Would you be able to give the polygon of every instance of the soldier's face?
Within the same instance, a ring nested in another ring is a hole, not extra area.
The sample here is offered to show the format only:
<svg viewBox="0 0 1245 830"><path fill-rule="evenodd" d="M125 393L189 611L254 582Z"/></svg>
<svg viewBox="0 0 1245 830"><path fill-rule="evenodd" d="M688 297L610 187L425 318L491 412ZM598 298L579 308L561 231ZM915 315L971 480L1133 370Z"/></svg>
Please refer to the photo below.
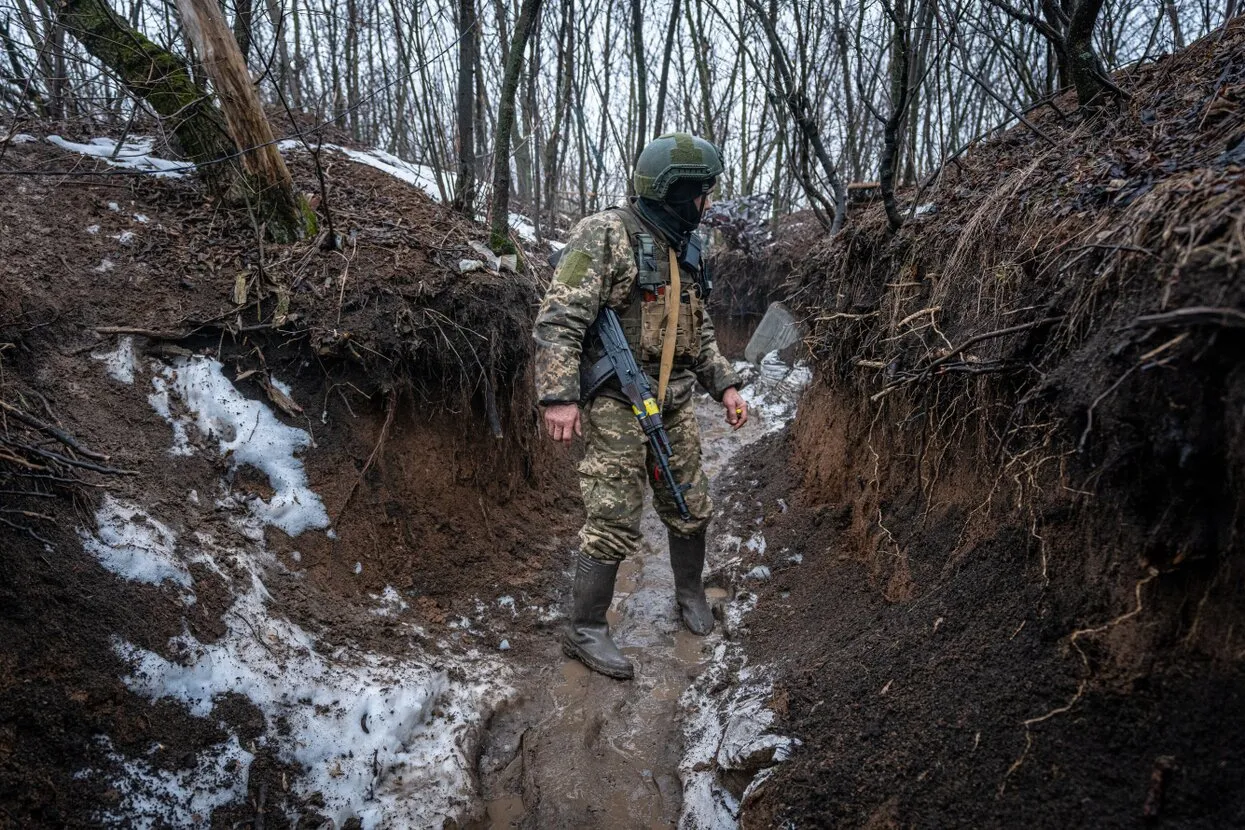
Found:
<svg viewBox="0 0 1245 830"><path fill-rule="evenodd" d="M711 203L711 196L707 194L698 197L694 200L699 212L703 215L704 211L708 209Z"/></svg>

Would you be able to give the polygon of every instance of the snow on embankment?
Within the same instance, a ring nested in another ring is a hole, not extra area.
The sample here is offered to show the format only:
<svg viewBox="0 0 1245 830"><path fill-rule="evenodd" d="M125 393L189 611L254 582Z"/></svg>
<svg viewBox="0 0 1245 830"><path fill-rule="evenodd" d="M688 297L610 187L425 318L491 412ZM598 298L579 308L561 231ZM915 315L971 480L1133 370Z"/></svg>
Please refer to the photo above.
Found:
<svg viewBox="0 0 1245 830"><path fill-rule="evenodd" d="M105 137L94 137L83 143L69 141L58 135L49 135L46 141L65 150L99 159L114 167L165 177L181 177L195 172L197 166L193 162L164 159L152 154L156 139L146 136L133 136L121 142ZM442 182L452 180L452 174L429 166L408 161L381 149L358 150L331 143L317 144L317 150L328 150L345 156L353 161L372 167L418 188L435 201L441 200ZM536 228L529 218L512 212L508 223L524 242L533 243L537 241ZM307 145L299 139L285 139L277 142L277 149L284 153L303 151ZM26 134L19 134L11 140L20 143L36 140Z"/></svg>
<svg viewBox="0 0 1245 830"><path fill-rule="evenodd" d="M258 740L244 748L231 728L226 742L203 749L192 768L174 773L154 768L142 758L121 758L106 737L100 742L127 774L111 783L121 801L97 816L105 824L193 826L217 808L246 796L249 767L258 746L272 747L281 759L304 771L290 786L338 826L357 818L364 828L434 826L467 818L473 809L471 734L486 712L510 693L506 670L499 662L470 653L464 659L441 655L404 658L322 646L316 636L284 618L272 604L265 580L284 567L265 547L263 528L268 524L294 535L328 529L329 517L319 496L309 486L299 453L310 444L308 433L282 423L266 404L242 397L215 360L195 356L140 366L127 340L113 352L94 355L114 379L128 384L145 375L153 390L148 402L173 427L169 461L200 451L217 452L229 461L229 474L246 464L265 473L273 494L241 501L223 481L186 494L187 506L197 507L215 485L215 510L229 518L224 530L179 534L150 507L105 497L96 516L98 531L81 531L85 549L124 580L171 585L188 607L197 601L191 565L205 568L228 585L233 601L223 620L227 632L211 643L200 642L187 631L170 642L167 657L117 638L113 649L133 668L125 684L150 700L174 699L197 717L221 718L215 707L226 692L244 696L263 714L268 728ZM387 591L374 613L384 613L393 602ZM103 775L89 769L80 776Z"/></svg>
<svg viewBox="0 0 1245 830"><path fill-rule="evenodd" d="M446 171L408 161L380 149L358 150L328 143L319 145L317 149L325 149L342 154L354 161L379 170L417 187L435 201L441 200L442 182L451 181L453 174ZM520 214L512 213L508 216L510 226L524 242L533 243L537 241L536 228L528 218ZM304 142L288 138L278 143L278 148L283 152L304 150Z"/></svg>

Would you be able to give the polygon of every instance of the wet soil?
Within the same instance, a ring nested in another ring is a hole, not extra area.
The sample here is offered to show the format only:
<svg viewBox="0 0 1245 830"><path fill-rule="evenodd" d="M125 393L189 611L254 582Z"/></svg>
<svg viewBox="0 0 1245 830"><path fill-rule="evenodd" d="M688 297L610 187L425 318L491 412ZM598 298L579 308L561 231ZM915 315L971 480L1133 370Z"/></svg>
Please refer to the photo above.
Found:
<svg viewBox="0 0 1245 830"><path fill-rule="evenodd" d="M1136 664L1121 668L1102 647L1144 641L1164 625L1165 591L1142 585L1140 613L1113 613L1103 606L1100 591L1077 575L1055 573L1023 526L1000 526L966 555L954 555L965 515L954 512L922 516L908 505L889 504L887 527L907 554L904 591L898 591L891 571L863 555L850 535L858 504L822 502L794 475L801 467L791 435L777 435L743 451L736 462L735 489L747 475L762 506L768 554L753 561L772 566L773 578L756 589L760 600L748 620L747 653L775 668L780 728L803 743L745 810L741 826L978 827L1224 827L1245 825L1245 801L1237 784L1245 775L1245 672L1239 660L1210 660L1189 650L1140 651ZM1095 629L1071 646L1069 637L1077 629ZM1050 533L1078 536L1070 524ZM1134 571L1129 584L1146 579L1145 571Z"/></svg>
<svg viewBox="0 0 1245 830"><path fill-rule="evenodd" d="M328 169L338 230L354 242L345 252L324 252L311 239L296 246L258 246L240 218L212 210L191 180L25 178L0 208L0 399L54 425L131 475L82 474L77 481L0 494L0 827L93 827L124 795L108 783L124 776L117 756L145 759L155 773L193 769L197 755L232 731L254 755L245 799L201 818L204 825L321 826L317 799L297 797L290 784L301 773L264 744L265 716L240 695L226 695L205 719L168 700L152 703L122 682L132 668L115 653L118 640L174 658L174 639L187 632L204 644L221 638L233 596L207 568L192 566L196 600L189 608L177 590L119 580L82 548L104 492L143 505L182 539L208 533L225 544L247 545L216 499L271 494L264 475L245 467L235 473L208 441L192 457L170 457L170 426L151 408L151 363L190 353L217 357L242 394L272 406L269 378L288 383L294 407L278 417L312 436L303 458L311 488L320 494L338 533L289 536L269 527L263 543L276 561L265 578L275 612L312 634L326 654L338 647L401 660L482 652L521 662L556 602L548 560L573 537L580 506L572 474L538 442L522 369L535 287L531 280L484 273L460 276L449 265L479 230L390 176L337 158ZM139 366L132 385L110 378L92 355L118 346L111 326L133 331ZM92 164L40 143L8 147L6 162L33 169ZM377 599L388 586L404 605L392 618L375 615ZM286 320L275 317L277 282L292 287ZM498 417L489 423L484 380L491 368ZM315 178L305 159L294 159L295 177L311 191ZM16 437L23 426L8 417L0 427ZM503 595L514 602L513 614L496 606ZM248 301L234 303L241 275Z"/></svg>
<svg viewBox="0 0 1245 830"><path fill-rule="evenodd" d="M724 635L721 621L708 637L697 637L683 628L674 596L664 527L648 505L642 522L643 544L640 553L621 565L609 618L615 641L636 666L636 679L624 683L596 674L562 655L554 628L542 639L527 662L517 705L494 716L482 749L479 770L489 816L482 828L669 828L677 825L682 808L682 785L677 770L683 751L678 699L704 667ZM756 422L735 433L724 424L720 406L705 398L698 403L705 466L717 500L725 496L720 477L741 448L761 438L762 424ZM729 587L710 575L707 594L719 613ZM571 584L570 548L561 554L563 585ZM717 565L711 544L707 572Z"/></svg>
<svg viewBox="0 0 1245 830"><path fill-rule="evenodd" d="M241 695L224 696L205 719L168 700L152 703L122 681L132 669L114 650L118 640L176 659L175 638L187 631L202 644L221 639L233 598L225 582L203 567L192 568L197 601L188 609L177 590L118 580L81 547L104 491L144 506L181 538L204 532L227 544L249 545L215 499L270 494L264 474L233 466L204 441L193 456L169 460L170 427L150 405L152 363L191 353L217 357L241 394L271 404L270 379L287 384L294 407L278 417L312 436L303 457L310 486L322 497L336 536L265 530L263 544L274 559L264 578L273 611L311 634L324 655L341 648L399 660L484 653L508 666L516 692L485 729L466 737L463 752L477 754L483 827L672 827L681 813L679 697L700 669L712 643L681 630L661 528L651 511L645 521L645 551L624 567L612 616L621 643L639 665L637 681L625 685L590 673L561 654L557 641L581 509L571 459L540 442L523 372L509 364L523 357L511 324L525 313L531 287L483 273L459 279L446 265L478 230L376 171L336 160L329 172L338 213L356 232L357 248L340 257L311 249L253 248L228 217L211 215L191 182L84 182L69 194L52 180L32 179L0 208L4 280L0 287L0 397L37 413L134 476L87 476L64 493L4 494L2 506L39 512L28 531L0 530L0 827L93 827L124 795L106 782L124 777L119 758L144 758L155 773L191 769L198 754L233 732L254 755L244 799L200 818L207 826L321 826L321 802L297 795L291 784L301 773L265 744L266 716ZM730 434L711 403L702 418L706 464L715 474L761 426ZM273 295L238 310L233 296L240 270L253 298L262 268L295 286L288 324L276 325ZM459 356L493 367L503 440L495 439L475 367L448 387L437 380ZM116 348L119 336L133 336L139 360L132 385L109 378L95 354ZM29 166L64 164L65 159L42 145L21 145L9 157ZM377 601L387 588L402 602L378 618Z"/></svg>

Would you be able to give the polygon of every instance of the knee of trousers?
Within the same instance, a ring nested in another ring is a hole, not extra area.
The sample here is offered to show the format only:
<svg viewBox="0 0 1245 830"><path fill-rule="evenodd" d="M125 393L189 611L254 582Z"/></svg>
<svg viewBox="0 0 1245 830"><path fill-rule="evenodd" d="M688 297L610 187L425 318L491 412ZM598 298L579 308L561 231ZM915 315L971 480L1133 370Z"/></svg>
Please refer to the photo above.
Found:
<svg viewBox="0 0 1245 830"><path fill-rule="evenodd" d="M712 516L712 503L709 497L707 479L699 474L693 482L693 486L683 495L690 515L690 519L682 519L672 497L654 488L654 506L659 517L668 528L677 534L685 536L693 536L704 532L708 525Z"/></svg>
<svg viewBox="0 0 1245 830"><path fill-rule="evenodd" d="M590 516L580 532L581 551L586 555L603 562L620 562L638 551L642 539L637 522L634 527L626 524L597 521Z"/></svg>
<svg viewBox="0 0 1245 830"><path fill-rule="evenodd" d="M631 475L624 471L614 475L581 475L580 483L585 507L586 521L580 533L581 549L585 554L602 561L620 561L639 549L641 542L640 524L643 505L643 484L638 471Z"/></svg>

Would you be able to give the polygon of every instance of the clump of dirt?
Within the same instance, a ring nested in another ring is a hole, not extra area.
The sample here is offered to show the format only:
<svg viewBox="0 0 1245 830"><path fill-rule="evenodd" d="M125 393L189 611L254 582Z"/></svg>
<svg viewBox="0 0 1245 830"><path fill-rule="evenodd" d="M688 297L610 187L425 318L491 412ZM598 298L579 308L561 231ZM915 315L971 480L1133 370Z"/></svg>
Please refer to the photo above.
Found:
<svg viewBox="0 0 1245 830"><path fill-rule="evenodd" d="M284 247L266 244L244 216L216 211L193 181L124 176L22 177L0 209L0 491L0 826L91 826L122 797L85 768L121 776L118 757L143 758L157 772L192 769L196 753L221 740L223 720L253 754L247 802L218 810L211 823L286 826L293 814L319 826L318 806L294 796L290 782L299 774L259 740L265 717L244 698L218 703L209 719L193 717L178 703L153 704L121 682L130 669L116 653L114 637L168 657L183 632L206 644L221 636L232 599L214 573L196 569L193 606L171 587L120 581L82 548L104 491L152 508L179 538L235 534L216 500L270 495L266 476L223 458L211 447L170 461L171 427L152 406L152 363L203 354L220 360L236 387L312 437L303 458L310 486L322 498L337 537L266 530L265 545L279 563L266 587L283 614L322 643L401 657L423 646L469 652L512 638L511 655L524 651L521 633L543 632L556 599L548 560L570 547L581 510L566 459L540 444L528 373L531 322L546 271L459 273L456 263L485 232L387 174L324 152L328 203L340 250L322 250L323 237ZM24 169L82 170L95 164L42 144L8 146L3 163ZM129 336L138 355L130 383L111 378L97 355L114 349ZM506 593L516 608L486 630L455 625ZM312 160L296 152L290 160L298 187L320 192ZM387 588L396 591L393 616L368 616Z"/></svg>
<svg viewBox="0 0 1245 830"><path fill-rule="evenodd" d="M1245 479L1242 265L1245 261L1245 159L1242 155L1245 21L1237 19L1224 31L1118 79L1132 97L1100 115L1077 113L1070 95L1028 115L1033 127L1017 126L985 142L906 199L935 206L891 234L877 205L855 216L798 271L792 288L802 317L810 320L817 373L785 449L758 448L749 476L792 510L773 508L767 550L785 548L802 559L780 561L753 617L749 648L758 660L780 656L786 729L806 744L745 810L745 825L840 823L849 825L1112 824L1147 818L1185 826L1240 822L1245 806L1229 783L1245 773L1240 619L1245 599L1236 575L1244 564L1241 484Z"/></svg>

